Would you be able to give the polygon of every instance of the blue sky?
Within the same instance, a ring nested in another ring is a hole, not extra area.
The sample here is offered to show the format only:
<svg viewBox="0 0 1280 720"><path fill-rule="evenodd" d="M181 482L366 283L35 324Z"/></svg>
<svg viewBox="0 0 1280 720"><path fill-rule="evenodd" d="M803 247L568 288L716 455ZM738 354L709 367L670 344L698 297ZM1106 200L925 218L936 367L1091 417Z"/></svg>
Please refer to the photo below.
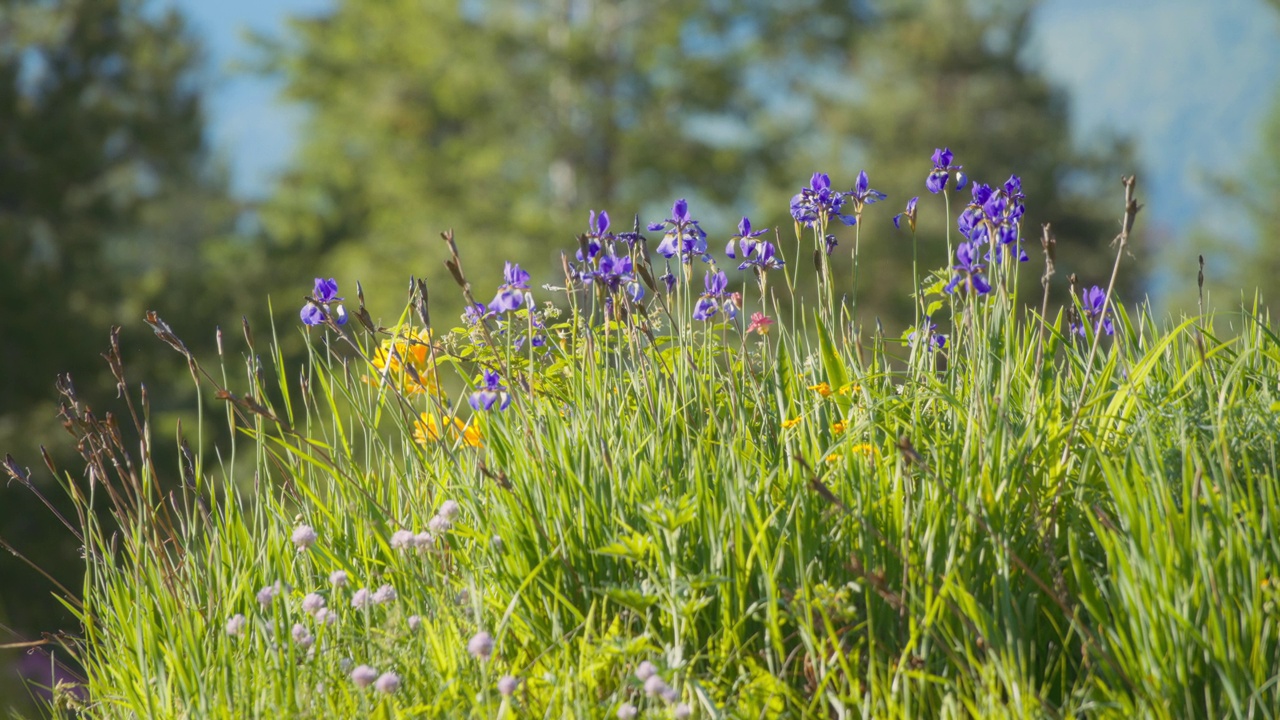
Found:
<svg viewBox="0 0 1280 720"><path fill-rule="evenodd" d="M1093 133L1112 131L1135 137L1145 173L1140 178L1148 204L1147 222L1156 222L1165 234L1180 235L1195 222L1217 221L1199 210L1210 205L1209 178L1237 174L1254 149L1259 122L1276 96L1280 65L1280 16L1259 0L1046 0L1038 11L1028 58L1071 94L1077 141L1086 142ZM276 101L277 83L231 71L232 62L245 57L244 29L280 35L288 15L322 13L331 0L167 0L184 10L209 47L216 85L209 108L213 144L230 160L235 190L244 195L262 195L270 186L272 175L288 161L302 112Z"/></svg>

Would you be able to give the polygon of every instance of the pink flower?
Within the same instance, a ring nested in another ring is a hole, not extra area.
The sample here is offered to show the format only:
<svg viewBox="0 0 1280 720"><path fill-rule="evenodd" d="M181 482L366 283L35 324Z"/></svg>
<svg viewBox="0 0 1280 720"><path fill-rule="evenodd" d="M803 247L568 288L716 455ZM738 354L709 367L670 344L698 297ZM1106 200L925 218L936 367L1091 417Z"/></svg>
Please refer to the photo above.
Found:
<svg viewBox="0 0 1280 720"><path fill-rule="evenodd" d="M749 324L745 332L756 332L761 335L767 334L769 327L775 322L770 318L760 311L752 314Z"/></svg>

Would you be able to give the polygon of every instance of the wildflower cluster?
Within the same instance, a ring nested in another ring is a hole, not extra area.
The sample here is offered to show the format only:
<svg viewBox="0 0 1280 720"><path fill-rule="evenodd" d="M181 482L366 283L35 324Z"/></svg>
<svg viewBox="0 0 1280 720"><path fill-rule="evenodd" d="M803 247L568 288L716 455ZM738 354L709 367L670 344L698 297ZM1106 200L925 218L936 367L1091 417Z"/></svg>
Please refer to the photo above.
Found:
<svg viewBox="0 0 1280 720"><path fill-rule="evenodd" d="M584 284L596 284L606 292L606 303L611 306L619 292L625 292L632 302L640 302L646 293L637 278L632 257L627 251L620 254L617 245L624 243L629 251L641 237L638 233L627 233L617 236L609 232L610 222L607 211L601 211L598 215L592 210L589 217L590 231L579 238L580 248L576 253L577 263L570 268L571 280L576 280Z"/></svg>
<svg viewBox="0 0 1280 720"><path fill-rule="evenodd" d="M805 187L790 200L790 213L797 224L812 228L825 228L832 219L838 219L846 225L854 225L857 221L856 216L844 214L842 209L846 200L846 193L831 190L831 181L828 174L817 172L812 175L809 186Z"/></svg>
<svg viewBox="0 0 1280 720"><path fill-rule="evenodd" d="M1019 222L1025 211L1025 197L1021 191L1021 179L1014 174L1000 187L996 188L983 184L975 184L972 190L972 199L957 220L959 232L975 245L989 245L994 249L986 255L986 260L997 263L1001 262L1006 247L1011 246L1008 252L1017 252L1019 261L1026 262L1029 258L1021 246Z"/></svg>

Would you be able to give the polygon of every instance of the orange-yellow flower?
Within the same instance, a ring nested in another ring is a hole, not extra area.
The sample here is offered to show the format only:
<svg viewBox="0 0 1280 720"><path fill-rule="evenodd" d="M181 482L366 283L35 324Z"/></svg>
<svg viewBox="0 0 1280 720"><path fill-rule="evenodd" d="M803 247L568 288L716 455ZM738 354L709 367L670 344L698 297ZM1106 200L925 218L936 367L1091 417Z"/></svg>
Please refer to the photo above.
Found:
<svg viewBox="0 0 1280 720"><path fill-rule="evenodd" d="M785 429L790 429L800 424L802 420L802 417L797 417L793 419L784 420L782 423L782 427Z"/></svg>
<svg viewBox="0 0 1280 720"><path fill-rule="evenodd" d="M457 417L445 418L443 425L447 426L450 439L456 440L461 438L463 444L472 447L479 447L481 443L480 431L476 426L467 424ZM415 424L413 431L413 437L416 442L424 445L431 441L439 441L442 437L441 425L431 413L423 412Z"/></svg>
<svg viewBox="0 0 1280 720"><path fill-rule="evenodd" d="M832 390L827 382L822 382L818 384L809 386L808 389L815 391L823 397L828 397L832 394Z"/></svg>
<svg viewBox="0 0 1280 720"><path fill-rule="evenodd" d="M396 331L395 337L382 341L381 347L376 350L371 362L381 375L385 375L407 394L412 395L439 391L439 381L431 348L433 337L429 329L415 330L409 326ZM376 383L379 379L366 377L365 382Z"/></svg>
<svg viewBox="0 0 1280 720"><path fill-rule="evenodd" d="M841 421L836 421L831 427L832 433L837 435L842 434L846 430L847 426L845 422Z"/></svg>

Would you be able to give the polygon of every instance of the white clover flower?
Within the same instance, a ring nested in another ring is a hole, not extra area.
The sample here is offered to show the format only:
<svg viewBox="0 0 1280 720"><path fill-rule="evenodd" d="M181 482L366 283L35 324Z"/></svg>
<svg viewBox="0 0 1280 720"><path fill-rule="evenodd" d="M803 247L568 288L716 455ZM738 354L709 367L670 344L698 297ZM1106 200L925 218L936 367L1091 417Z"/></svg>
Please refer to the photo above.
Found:
<svg viewBox="0 0 1280 720"><path fill-rule="evenodd" d="M515 693L520 683L519 679L511 675L505 675L497 682L497 687L500 693L504 696L510 697Z"/></svg>
<svg viewBox="0 0 1280 720"><path fill-rule="evenodd" d="M317 540L318 536L315 530L310 525L299 525L292 533L291 539L299 552L305 551L313 545Z"/></svg>
<svg viewBox="0 0 1280 720"><path fill-rule="evenodd" d="M362 609L369 607L373 604L374 600L373 595L367 588L361 588L355 592L350 603L353 608Z"/></svg>
<svg viewBox="0 0 1280 720"><path fill-rule="evenodd" d="M458 503L452 500L446 500L441 506L437 514L444 519L451 521L457 516L460 511L460 507Z"/></svg>
<svg viewBox="0 0 1280 720"><path fill-rule="evenodd" d="M373 601L377 604L384 604L397 598L397 594L394 588L388 584L383 584L373 595Z"/></svg>
<svg viewBox="0 0 1280 720"><path fill-rule="evenodd" d="M227 634L231 636L241 636L247 624L247 618L242 614L236 614L227 620L225 629Z"/></svg>
<svg viewBox="0 0 1280 720"><path fill-rule="evenodd" d="M422 621L421 617L417 615L411 615L408 619L408 624L410 631L415 632L419 630L421 625Z"/></svg>
<svg viewBox="0 0 1280 720"><path fill-rule="evenodd" d="M624 703L616 710L616 717L620 720L633 720L637 717L638 711L636 707L629 703Z"/></svg>
<svg viewBox="0 0 1280 720"><path fill-rule="evenodd" d="M392 672L386 672L377 678L375 685L375 689L380 692L386 694L393 694L398 688L400 683L400 679L398 675Z"/></svg>
<svg viewBox="0 0 1280 720"><path fill-rule="evenodd" d="M635 677L642 682L646 681L651 677L657 674L657 669L654 664L646 660L640 663L637 667L634 673Z"/></svg>
<svg viewBox="0 0 1280 720"><path fill-rule="evenodd" d="M342 587L346 585L348 577L346 572L342 570L335 570L330 574L329 579L330 584L334 587Z"/></svg>
<svg viewBox="0 0 1280 720"><path fill-rule="evenodd" d="M377 670L367 665L362 664L356 667L350 674L351 679L358 687L363 688L367 687L375 682L379 678Z"/></svg>
<svg viewBox="0 0 1280 720"><path fill-rule="evenodd" d="M473 636L468 643L467 649L469 653L478 659L484 660L488 660L492 653L494 646L494 641L491 635L484 631L480 631Z"/></svg>
<svg viewBox="0 0 1280 720"><path fill-rule="evenodd" d="M403 550L415 545L415 534L411 531L402 529L393 533L390 539L390 545L392 549L399 550Z"/></svg>
<svg viewBox="0 0 1280 720"><path fill-rule="evenodd" d="M326 606L326 601L324 597L316 593L309 593L303 599L301 605L302 610L307 614L314 615Z"/></svg>

